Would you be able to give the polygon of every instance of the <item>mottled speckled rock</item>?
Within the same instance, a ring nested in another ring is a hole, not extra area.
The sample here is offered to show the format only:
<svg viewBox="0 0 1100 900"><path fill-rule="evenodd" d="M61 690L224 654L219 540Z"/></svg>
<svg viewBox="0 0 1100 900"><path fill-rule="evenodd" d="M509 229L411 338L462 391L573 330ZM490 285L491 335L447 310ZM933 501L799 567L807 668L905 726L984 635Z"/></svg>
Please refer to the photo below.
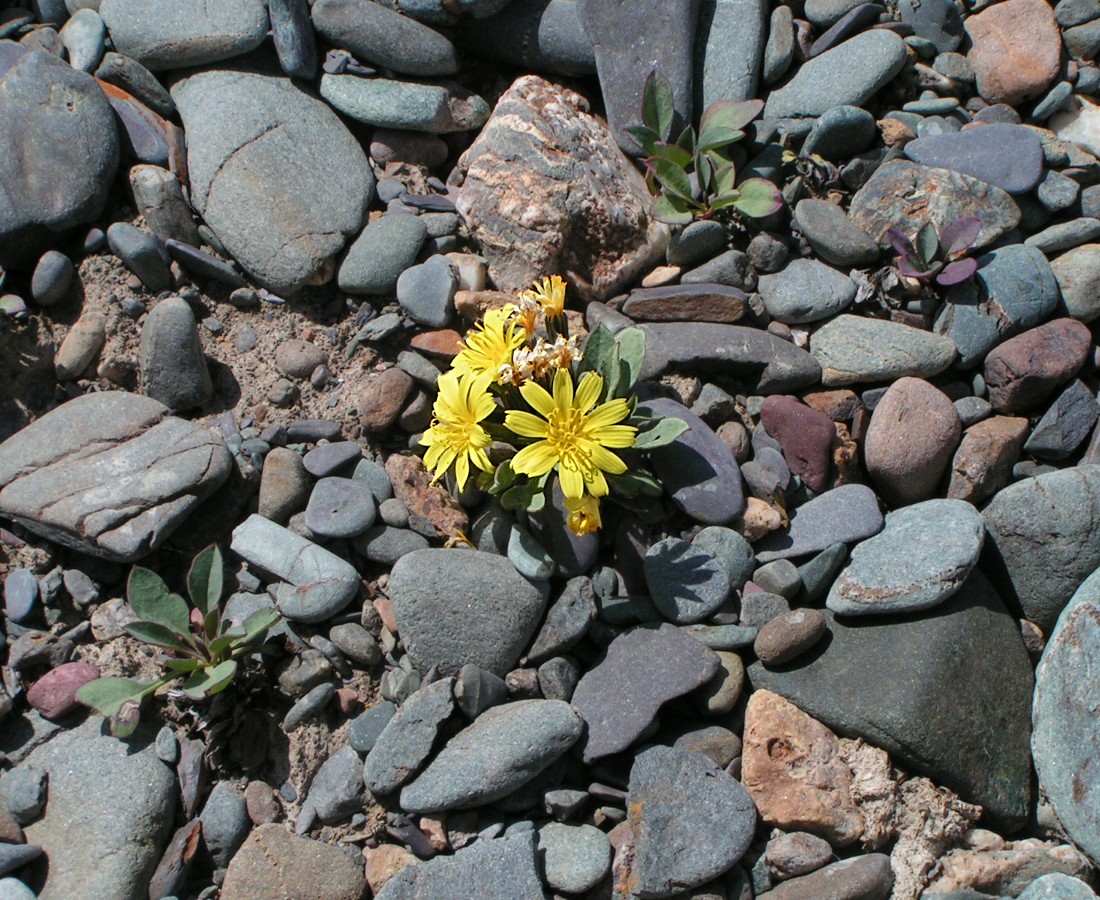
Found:
<svg viewBox="0 0 1100 900"><path fill-rule="evenodd" d="M903 376L930 377L940 373L950 366L956 355L955 343L949 338L890 321L845 314L837 317L815 332L811 338L811 353L822 368L821 382L827 386L838 386L864 382L888 381Z"/></svg>
<svg viewBox="0 0 1100 900"><path fill-rule="evenodd" d="M1037 96L1053 82L1059 72L1061 49L1060 32L1051 5L1041 0L1007 0L966 18L965 27L973 44L966 57L976 75L978 91L987 102L1014 105Z"/></svg>
<svg viewBox="0 0 1100 900"><path fill-rule="evenodd" d="M789 527L786 532L777 532L767 536L758 543L756 549L757 562L766 563L774 560L804 556L820 552L834 544L858 541L876 534L882 530L884 520L875 492L865 485L850 484L836 487L798 507L791 514Z"/></svg>
<svg viewBox="0 0 1100 900"><path fill-rule="evenodd" d="M952 462L947 497L978 504L992 496L1009 482L1013 465L1018 459L1028 433L1028 420L1021 417L995 416L975 424L966 430Z"/></svg>
<svg viewBox="0 0 1100 900"><path fill-rule="evenodd" d="M649 217L651 198L642 178L616 147L609 131L588 113L587 103L577 93L555 86L535 76L523 76L502 95L492 115L471 147L462 156L449 181L460 185L455 202L487 261L490 277L501 291L525 290L535 278L554 272L561 273L570 285L573 300L604 299L656 261L668 243L668 227Z"/></svg>
<svg viewBox="0 0 1100 900"><path fill-rule="evenodd" d="M266 824L254 829L230 863L222 889L222 897L226 900L263 900L274 897L291 896L305 900L361 900L367 888L361 865L351 861L345 853L336 846L293 834L281 824Z"/></svg>
<svg viewBox="0 0 1100 900"><path fill-rule="evenodd" d="M985 359L983 373L989 392L989 400L996 412L1023 412L1032 410L1047 400L1056 388L1074 376L1084 363L1092 342L1091 333L1085 325L1074 319L1055 319L1007 341L995 348Z"/></svg>

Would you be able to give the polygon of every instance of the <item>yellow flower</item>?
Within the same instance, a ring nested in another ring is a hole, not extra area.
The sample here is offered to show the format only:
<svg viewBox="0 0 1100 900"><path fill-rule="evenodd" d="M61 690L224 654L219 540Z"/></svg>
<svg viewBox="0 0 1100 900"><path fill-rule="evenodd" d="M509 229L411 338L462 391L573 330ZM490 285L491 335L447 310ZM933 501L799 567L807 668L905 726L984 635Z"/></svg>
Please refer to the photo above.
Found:
<svg viewBox="0 0 1100 900"><path fill-rule="evenodd" d="M569 528L575 535L582 536L597 531L602 525L598 498L585 494L580 499L566 498L564 504L568 513L567 524Z"/></svg>
<svg viewBox="0 0 1100 900"><path fill-rule="evenodd" d="M460 375L475 376L487 372L492 374L494 380L499 381L499 373L502 366L511 365L513 351L525 343L525 333L513 318L515 307L510 304L504 308L488 310L477 330L469 333L465 340L465 347L452 361L452 370Z"/></svg>
<svg viewBox="0 0 1100 900"><path fill-rule="evenodd" d="M437 481L454 465L459 491L464 488L469 475L471 462L484 471L492 471L492 466L485 452L492 439L480 423L495 410L495 401L488 388L492 380L492 373L484 373L471 377L461 377L453 370L438 377L439 392L433 408L433 420L429 429L420 439L420 444L429 448L424 457L425 465L434 472L433 483Z"/></svg>
<svg viewBox="0 0 1100 900"><path fill-rule="evenodd" d="M533 289L525 291L520 294L521 299L528 299L535 300L542 309L546 316L560 316L564 311L566 285L560 276L554 275L547 278L543 278L541 284L536 281L533 285Z"/></svg>
<svg viewBox="0 0 1100 900"><path fill-rule="evenodd" d="M626 448L634 445L637 428L617 423L629 416L629 407L625 399L610 400L594 408L603 387L602 377L590 371L582 377L575 395L571 373L565 369L558 369L553 380L553 396L535 382L528 382L520 388L521 396L539 415L524 411L508 411L504 425L519 436L539 440L520 450L511 462L515 472L537 478L556 468L565 498L579 500L586 492L594 497L605 496L609 490L604 473L621 474L627 470L625 463L606 448Z"/></svg>

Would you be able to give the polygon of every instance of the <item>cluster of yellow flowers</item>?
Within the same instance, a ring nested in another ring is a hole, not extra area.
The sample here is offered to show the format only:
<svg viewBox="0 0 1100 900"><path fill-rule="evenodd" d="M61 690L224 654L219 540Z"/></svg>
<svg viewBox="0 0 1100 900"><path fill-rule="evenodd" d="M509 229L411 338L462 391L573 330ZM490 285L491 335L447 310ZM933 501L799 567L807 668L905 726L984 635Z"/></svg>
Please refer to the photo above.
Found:
<svg viewBox="0 0 1100 900"><path fill-rule="evenodd" d="M556 274L520 294L518 303L489 311L467 337L450 370L440 376L431 426L420 440L428 449L423 460L437 481L452 468L459 491L466 486L472 467L491 473L495 470L486 452L495 429L507 443L521 447L509 463L513 472L535 480L555 471L564 496L570 530L578 534L590 533L600 527L599 499L610 493L605 473L620 476L628 467L612 450L633 447L638 430L623 423L632 412L627 400L619 398L599 403L605 385L602 376L590 371L576 377L572 365L583 358L575 337L568 337L564 311L566 285ZM541 317L548 337L537 334Z"/></svg>

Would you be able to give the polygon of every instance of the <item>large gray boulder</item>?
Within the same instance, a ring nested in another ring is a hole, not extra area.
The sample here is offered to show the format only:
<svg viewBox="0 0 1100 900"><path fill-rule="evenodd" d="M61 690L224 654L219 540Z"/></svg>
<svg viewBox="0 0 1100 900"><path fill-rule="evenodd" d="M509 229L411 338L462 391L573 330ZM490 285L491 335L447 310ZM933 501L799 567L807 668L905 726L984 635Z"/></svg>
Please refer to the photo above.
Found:
<svg viewBox="0 0 1100 900"><path fill-rule="evenodd" d="M334 273L334 257L342 250L346 239L360 230L373 195L374 179L363 149L328 105L285 78L245 70L205 70L181 79L170 89L186 128L193 204L227 249L256 280L276 293L294 294L307 285L326 283Z"/></svg>

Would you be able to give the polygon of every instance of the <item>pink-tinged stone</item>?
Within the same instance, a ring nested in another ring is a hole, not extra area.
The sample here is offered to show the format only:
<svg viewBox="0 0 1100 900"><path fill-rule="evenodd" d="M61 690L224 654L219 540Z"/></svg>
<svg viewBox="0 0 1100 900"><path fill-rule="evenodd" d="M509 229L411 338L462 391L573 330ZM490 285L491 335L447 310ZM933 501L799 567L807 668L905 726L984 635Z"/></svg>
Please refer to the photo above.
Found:
<svg viewBox="0 0 1100 900"><path fill-rule="evenodd" d="M1019 458L1028 430L1028 420L1021 417L995 416L972 425L965 433L952 462L950 480L947 494L948 498L965 500L977 504L992 496L1010 481L1012 467Z"/></svg>
<svg viewBox="0 0 1100 900"><path fill-rule="evenodd" d="M52 720L62 717L79 706L75 695L81 686L100 677L98 669L93 665L83 662L70 662L52 669L36 682L27 693L27 701L46 718Z"/></svg>
<svg viewBox="0 0 1100 900"><path fill-rule="evenodd" d="M985 360L983 374L989 390L989 400L995 411L1012 413L1030 411L1042 405L1058 386L1069 381L1083 365L1092 343L1092 336L1087 326L1073 319L1061 318L1032 329L1001 344L989 353Z"/></svg>
<svg viewBox="0 0 1100 900"><path fill-rule="evenodd" d="M395 422L414 387L414 382L408 374L395 366L379 373L368 376L359 395L358 405L360 420L364 429L374 433L384 431Z"/></svg>
<svg viewBox="0 0 1100 900"><path fill-rule="evenodd" d="M959 444L962 428L958 413L948 396L927 382L917 378L905 377L895 382L883 396L873 413L865 444L865 464L879 494L892 506L903 506L936 496L939 482Z"/></svg>
<svg viewBox="0 0 1100 900"><path fill-rule="evenodd" d="M966 57L975 72L979 94L988 102L1015 105L1025 100L1036 97L1049 87L1058 75L1062 45L1060 31L1051 5L1044 0L1005 0L967 18L965 28L974 44Z"/></svg>
<svg viewBox="0 0 1100 900"><path fill-rule="evenodd" d="M826 414L810 407L787 395L772 395L764 399L761 409L761 421L768 433L779 442L785 459L792 473L799 476L815 493L824 490L828 482L831 468L831 447L836 434L833 422Z"/></svg>

